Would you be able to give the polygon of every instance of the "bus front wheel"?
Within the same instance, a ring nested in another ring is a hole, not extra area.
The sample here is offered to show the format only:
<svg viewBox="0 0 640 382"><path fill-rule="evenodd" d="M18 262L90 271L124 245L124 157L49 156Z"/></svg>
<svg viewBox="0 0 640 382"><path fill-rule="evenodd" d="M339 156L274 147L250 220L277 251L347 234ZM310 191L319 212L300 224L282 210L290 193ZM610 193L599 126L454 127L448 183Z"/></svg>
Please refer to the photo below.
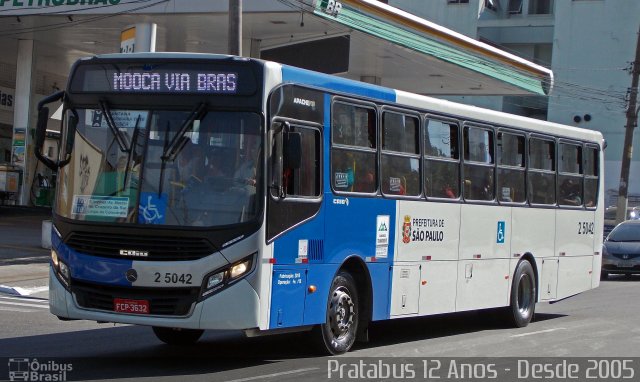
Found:
<svg viewBox="0 0 640 382"><path fill-rule="evenodd" d="M188 345L196 343L202 335L205 330L175 328L157 327L153 326L153 331L157 338L163 342L170 345Z"/></svg>
<svg viewBox="0 0 640 382"><path fill-rule="evenodd" d="M529 261L525 260L520 262L516 268L512 285L511 292L510 306L506 309L506 314L509 322L516 327L525 327L530 323L534 315L536 299L536 283L535 274L532 266Z"/></svg>
<svg viewBox="0 0 640 382"><path fill-rule="evenodd" d="M351 348L355 341L358 327L359 312L358 296L355 281L349 273L341 272L333 279L327 304L326 322L320 325L318 329L320 333L319 338L321 342L321 347L327 352L332 355L338 355L346 352Z"/></svg>

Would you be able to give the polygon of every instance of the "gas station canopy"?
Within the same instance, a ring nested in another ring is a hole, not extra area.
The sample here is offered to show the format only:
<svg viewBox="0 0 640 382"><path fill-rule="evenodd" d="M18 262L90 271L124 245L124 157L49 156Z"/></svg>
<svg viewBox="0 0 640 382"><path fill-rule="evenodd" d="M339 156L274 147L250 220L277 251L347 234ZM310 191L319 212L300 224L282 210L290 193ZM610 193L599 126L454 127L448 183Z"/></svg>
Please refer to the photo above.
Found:
<svg viewBox="0 0 640 382"><path fill-rule="evenodd" d="M295 49L306 44L322 47L314 50L317 59L344 61L343 68L333 72L342 77L372 82L398 89L427 95L544 95L549 93L554 78L550 70L375 0L243 0L243 55L255 57L281 57L287 63L287 47ZM36 41L35 52L38 67L40 71L65 75L78 57L117 52L120 46L120 32L128 26L140 23L157 23L157 51L180 51L222 53L227 52L228 2L203 0L96 0L92 1L42 0L0 1L0 50L10 53L3 58L11 60L11 52L16 52L17 39L32 39Z"/></svg>

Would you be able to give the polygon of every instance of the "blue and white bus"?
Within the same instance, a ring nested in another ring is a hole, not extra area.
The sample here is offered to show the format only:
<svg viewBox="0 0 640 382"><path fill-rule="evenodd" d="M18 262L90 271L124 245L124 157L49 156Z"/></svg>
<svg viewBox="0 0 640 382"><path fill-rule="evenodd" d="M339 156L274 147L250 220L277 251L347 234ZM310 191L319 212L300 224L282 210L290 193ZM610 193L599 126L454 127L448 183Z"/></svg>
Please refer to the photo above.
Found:
<svg viewBox="0 0 640 382"><path fill-rule="evenodd" d="M205 329L243 330L249 336L308 329L328 353L347 352L357 339L366 339L369 322L498 307L512 324L520 328L531 322L537 302L553 302L599 286L603 219L603 136L596 132L463 105L260 60L219 55L150 53L100 56L79 60L72 68L67 89L40 102L36 142L38 158L58 172L53 224L50 282L50 311L62 319L80 319L151 326L159 339L170 344L196 342ZM60 100L64 106L60 157L53 159L42 155L43 130L49 113L46 104Z"/></svg>

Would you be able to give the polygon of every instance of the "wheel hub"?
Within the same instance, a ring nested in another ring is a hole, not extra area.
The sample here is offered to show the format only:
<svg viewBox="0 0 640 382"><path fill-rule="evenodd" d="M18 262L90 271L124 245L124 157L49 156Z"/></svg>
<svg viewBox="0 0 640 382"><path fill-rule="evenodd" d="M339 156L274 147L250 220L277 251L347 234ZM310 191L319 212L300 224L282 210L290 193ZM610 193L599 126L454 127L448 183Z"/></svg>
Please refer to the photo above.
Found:
<svg viewBox="0 0 640 382"><path fill-rule="evenodd" d="M329 307L329 320L332 333L337 338L343 336L348 333L354 321L355 314L353 301L347 290L339 288L333 294Z"/></svg>

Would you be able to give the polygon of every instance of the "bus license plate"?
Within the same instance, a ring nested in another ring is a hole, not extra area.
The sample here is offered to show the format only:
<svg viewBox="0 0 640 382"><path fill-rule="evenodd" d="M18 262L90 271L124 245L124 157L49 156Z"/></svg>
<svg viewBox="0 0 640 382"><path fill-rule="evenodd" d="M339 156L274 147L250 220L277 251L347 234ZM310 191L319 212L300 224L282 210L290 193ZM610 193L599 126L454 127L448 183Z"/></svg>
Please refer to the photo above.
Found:
<svg viewBox="0 0 640 382"><path fill-rule="evenodd" d="M114 311L119 313L140 314L150 314L149 301L145 300L137 300L123 299L115 298L114 301Z"/></svg>

